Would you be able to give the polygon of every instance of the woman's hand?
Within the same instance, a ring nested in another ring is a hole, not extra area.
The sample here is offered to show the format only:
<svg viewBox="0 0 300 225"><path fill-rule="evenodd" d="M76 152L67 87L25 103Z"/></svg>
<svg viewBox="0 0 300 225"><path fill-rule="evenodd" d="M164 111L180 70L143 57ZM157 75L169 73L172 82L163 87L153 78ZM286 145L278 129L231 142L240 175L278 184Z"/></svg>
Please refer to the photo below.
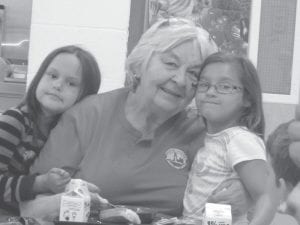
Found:
<svg viewBox="0 0 300 225"><path fill-rule="evenodd" d="M94 184L89 182L87 182L87 186L90 193L100 193L100 188Z"/></svg>
<svg viewBox="0 0 300 225"><path fill-rule="evenodd" d="M289 135L292 141L289 147L289 151L290 155L291 158L298 167L300 167L300 106L299 104L296 108L295 119L297 119L290 124L288 129Z"/></svg>
<svg viewBox="0 0 300 225"><path fill-rule="evenodd" d="M229 179L224 182L215 190L213 194L207 201L208 202L214 203L227 204L231 205L232 213L233 217L238 217L247 213L251 206L252 206L253 202L250 196L239 179Z"/></svg>

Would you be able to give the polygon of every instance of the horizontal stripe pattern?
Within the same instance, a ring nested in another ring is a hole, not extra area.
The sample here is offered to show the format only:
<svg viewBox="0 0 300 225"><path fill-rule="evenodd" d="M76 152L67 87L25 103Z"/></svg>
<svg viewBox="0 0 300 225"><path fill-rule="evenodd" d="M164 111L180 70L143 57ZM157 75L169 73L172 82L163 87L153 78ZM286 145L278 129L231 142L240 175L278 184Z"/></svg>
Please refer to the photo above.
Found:
<svg viewBox="0 0 300 225"><path fill-rule="evenodd" d="M1 115L0 116L0 207L7 208L7 207L16 206L17 202L28 200L20 197L23 196L33 196L33 193L22 193L26 190L32 190L32 188L21 186L34 183L29 180L34 178L28 176L29 168L30 166L40 151L45 142L45 138L40 135L38 137L34 137L33 121L31 120L26 107L22 107L21 109L17 108L13 108L8 110Z"/></svg>

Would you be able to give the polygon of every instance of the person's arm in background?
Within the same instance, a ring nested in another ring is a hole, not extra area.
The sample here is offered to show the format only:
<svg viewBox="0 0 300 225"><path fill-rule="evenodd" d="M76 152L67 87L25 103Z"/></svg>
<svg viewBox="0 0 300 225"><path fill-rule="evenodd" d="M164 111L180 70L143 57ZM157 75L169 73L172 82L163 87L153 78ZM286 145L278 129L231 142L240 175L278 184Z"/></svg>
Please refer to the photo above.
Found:
<svg viewBox="0 0 300 225"><path fill-rule="evenodd" d="M286 213L294 217L298 223L300 225L300 183L298 183L293 189L291 192L288 196L286 202L286 209L284 213Z"/></svg>
<svg viewBox="0 0 300 225"><path fill-rule="evenodd" d="M290 123L288 130L289 136L291 140L291 143L289 147L289 151L290 157L299 168L300 166L300 105L296 105L295 116L295 120ZM285 213L291 214L293 215L299 224L300 224L300 185L298 182L298 184L293 190L288 197L287 202L286 200L287 208L287 212Z"/></svg>
<svg viewBox="0 0 300 225"><path fill-rule="evenodd" d="M288 129L289 135L291 139L291 143L289 149L290 156L291 158L298 167L300 167L300 106L299 104L296 108L295 116L295 120L291 122Z"/></svg>

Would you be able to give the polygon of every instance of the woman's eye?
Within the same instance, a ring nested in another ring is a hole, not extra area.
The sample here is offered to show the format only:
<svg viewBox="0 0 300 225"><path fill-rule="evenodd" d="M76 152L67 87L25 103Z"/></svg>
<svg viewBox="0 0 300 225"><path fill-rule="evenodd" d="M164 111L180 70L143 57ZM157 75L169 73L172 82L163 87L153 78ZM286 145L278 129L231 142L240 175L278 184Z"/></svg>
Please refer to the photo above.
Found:
<svg viewBox="0 0 300 225"><path fill-rule="evenodd" d="M199 83L198 86L200 88L207 88L209 86L208 83Z"/></svg>
<svg viewBox="0 0 300 225"><path fill-rule="evenodd" d="M177 63L169 61L165 62L164 62L167 66L172 67L177 67Z"/></svg>

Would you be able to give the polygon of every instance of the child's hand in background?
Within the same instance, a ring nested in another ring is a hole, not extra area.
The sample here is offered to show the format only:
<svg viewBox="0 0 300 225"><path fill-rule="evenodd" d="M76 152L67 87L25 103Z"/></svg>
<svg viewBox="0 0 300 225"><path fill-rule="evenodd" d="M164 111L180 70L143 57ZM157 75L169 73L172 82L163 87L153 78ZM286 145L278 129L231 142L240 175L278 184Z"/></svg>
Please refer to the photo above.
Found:
<svg viewBox="0 0 300 225"><path fill-rule="evenodd" d="M294 217L300 225L300 183L298 183L292 190L290 194L288 196L285 202L285 206L280 212L288 214Z"/></svg>
<svg viewBox="0 0 300 225"><path fill-rule="evenodd" d="M59 193L64 191L65 190L65 186L70 182L71 178L70 174L66 171L60 168L52 168L45 174L44 174L37 176L34 185L34 190L38 193Z"/></svg>
<svg viewBox="0 0 300 225"><path fill-rule="evenodd" d="M291 123L289 126L288 131L292 142L291 143L289 149L290 156L291 158L298 167L300 167L300 106L299 104L296 108L295 118L296 120L292 122Z"/></svg>

